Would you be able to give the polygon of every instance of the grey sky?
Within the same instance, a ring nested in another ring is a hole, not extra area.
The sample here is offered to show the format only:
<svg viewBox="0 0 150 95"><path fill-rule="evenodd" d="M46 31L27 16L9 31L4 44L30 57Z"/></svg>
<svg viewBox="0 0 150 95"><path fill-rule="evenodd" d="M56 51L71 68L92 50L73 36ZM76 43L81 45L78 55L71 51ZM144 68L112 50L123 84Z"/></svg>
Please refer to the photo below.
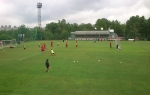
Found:
<svg viewBox="0 0 150 95"><path fill-rule="evenodd" d="M132 16L137 16L135 15L144 16L147 20L150 16L150 8L149 3L150 5L150 0L0 0L0 25L7 25L18 26L21 24L25 24L26 26L33 27L37 25L37 8L36 6L38 2L42 2L41 15L41 21L42 27L45 27L47 23L56 22L59 20L65 19L67 23L79 23L77 24L85 23L89 23L94 24L98 18L105 18L111 21L113 20L117 20L121 22L122 23L126 23L127 20Z"/></svg>

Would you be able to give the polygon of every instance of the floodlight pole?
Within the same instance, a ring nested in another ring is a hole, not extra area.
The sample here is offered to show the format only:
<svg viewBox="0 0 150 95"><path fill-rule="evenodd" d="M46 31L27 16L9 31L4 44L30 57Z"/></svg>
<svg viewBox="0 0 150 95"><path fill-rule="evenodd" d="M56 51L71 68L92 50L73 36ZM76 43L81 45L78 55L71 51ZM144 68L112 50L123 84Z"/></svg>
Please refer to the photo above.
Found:
<svg viewBox="0 0 150 95"><path fill-rule="evenodd" d="M40 3L37 3L38 13L38 25L40 29L41 27L41 13L42 3L38 2Z"/></svg>
<svg viewBox="0 0 150 95"><path fill-rule="evenodd" d="M38 14L38 20L37 18L38 22L38 27L37 25L38 28L36 32L36 36L38 35L38 39L41 39L42 41L41 28L41 13L42 3L38 2L37 4ZM36 37L35 37L35 38L36 38Z"/></svg>

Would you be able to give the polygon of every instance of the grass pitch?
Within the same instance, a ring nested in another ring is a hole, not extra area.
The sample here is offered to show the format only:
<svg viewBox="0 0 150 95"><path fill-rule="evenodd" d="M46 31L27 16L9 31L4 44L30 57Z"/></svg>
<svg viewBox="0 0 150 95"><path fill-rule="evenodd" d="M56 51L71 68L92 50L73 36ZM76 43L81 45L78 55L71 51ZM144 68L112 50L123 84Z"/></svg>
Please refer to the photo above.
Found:
<svg viewBox="0 0 150 95"><path fill-rule="evenodd" d="M54 41L54 45L52 48L57 56L50 56L50 41L35 41L37 42L29 42L23 43L15 48L11 49L9 48L5 48L0 50L0 95L149 95L150 93L150 61L150 42L146 41L135 41L137 42L124 41L120 42L122 50L116 50L114 42L113 43L113 48L109 48L109 41L98 41L95 43L92 41L78 41L78 48L75 47L75 41L69 41L69 48L65 48L65 42L59 41L59 46L56 45L58 41ZM41 44L46 43L47 50L43 54L37 44L40 42ZM50 65L50 69L48 73L45 72L46 66L45 68L45 63L46 59L49 59ZM23 45L26 45L26 50L23 50Z"/></svg>

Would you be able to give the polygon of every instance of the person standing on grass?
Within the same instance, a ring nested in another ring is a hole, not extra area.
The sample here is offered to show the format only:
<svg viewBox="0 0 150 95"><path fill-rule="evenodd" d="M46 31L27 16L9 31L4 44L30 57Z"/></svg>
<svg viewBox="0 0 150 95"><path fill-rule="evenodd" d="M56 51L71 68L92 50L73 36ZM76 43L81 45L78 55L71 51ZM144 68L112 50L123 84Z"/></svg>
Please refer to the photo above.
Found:
<svg viewBox="0 0 150 95"><path fill-rule="evenodd" d="M43 45L44 45L44 49L47 49L46 46L45 42Z"/></svg>
<svg viewBox="0 0 150 95"><path fill-rule="evenodd" d="M117 43L116 48L118 51L118 47L119 47Z"/></svg>
<svg viewBox="0 0 150 95"><path fill-rule="evenodd" d="M78 42L76 40L76 47L78 47Z"/></svg>
<svg viewBox="0 0 150 95"><path fill-rule="evenodd" d="M56 55L53 50L52 48L51 51L51 57L52 55L56 56Z"/></svg>
<svg viewBox="0 0 150 95"><path fill-rule="evenodd" d="M52 48L53 46L53 41L50 42L51 46Z"/></svg>
<svg viewBox="0 0 150 95"><path fill-rule="evenodd" d="M68 48L68 42L66 40L66 48Z"/></svg>
<svg viewBox="0 0 150 95"><path fill-rule="evenodd" d="M41 50L43 53L45 49L44 46L44 45L42 45Z"/></svg>
<svg viewBox="0 0 150 95"><path fill-rule="evenodd" d="M47 59L45 63L46 67L46 72L49 72L50 65L48 59Z"/></svg>
<svg viewBox="0 0 150 95"><path fill-rule="evenodd" d="M110 48L112 48L112 43L110 41Z"/></svg>
<svg viewBox="0 0 150 95"><path fill-rule="evenodd" d="M25 46L26 45L23 45L24 51L26 49Z"/></svg>
<svg viewBox="0 0 150 95"><path fill-rule="evenodd" d="M40 47L40 42L39 44L39 49Z"/></svg>
<svg viewBox="0 0 150 95"><path fill-rule="evenodd" d="M95 38L94 43L96 43L96 39Z"/></svg>

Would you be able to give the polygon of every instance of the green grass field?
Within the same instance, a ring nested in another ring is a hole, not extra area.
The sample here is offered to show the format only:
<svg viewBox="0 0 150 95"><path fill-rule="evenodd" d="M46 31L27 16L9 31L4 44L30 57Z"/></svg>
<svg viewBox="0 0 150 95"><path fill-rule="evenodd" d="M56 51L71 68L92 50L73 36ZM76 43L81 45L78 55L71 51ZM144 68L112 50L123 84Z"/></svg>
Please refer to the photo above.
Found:
<svg viewBox="0 0 150 95"><path fill-rule="evenodd" d="M39 41L34 42L29 42L23 43L17 47L12 49L8 48L0 49L0 95L150 95L150 42L146 41L138 41L134 42L126 41L122 41L120 42L122 50L116 50L113 42L113 48L109 48L109 41L105 41L101 42L97 41L95 44L93 41L78 41L78 48L75 47L75 41L69 41L69 48L65 48L65 42L59 41L60 46L56 46L57 41L54 41L54 45L53 49L55 52L56 56L50 56L50 41L40 41L41 44L46 42L47 47L46 51L42 53L38 45ZM45 62L48 58L51 66L48 73L45 72L46 67L45 66ZM23 44L25 45L27 49L23 51Z"/></svg>

